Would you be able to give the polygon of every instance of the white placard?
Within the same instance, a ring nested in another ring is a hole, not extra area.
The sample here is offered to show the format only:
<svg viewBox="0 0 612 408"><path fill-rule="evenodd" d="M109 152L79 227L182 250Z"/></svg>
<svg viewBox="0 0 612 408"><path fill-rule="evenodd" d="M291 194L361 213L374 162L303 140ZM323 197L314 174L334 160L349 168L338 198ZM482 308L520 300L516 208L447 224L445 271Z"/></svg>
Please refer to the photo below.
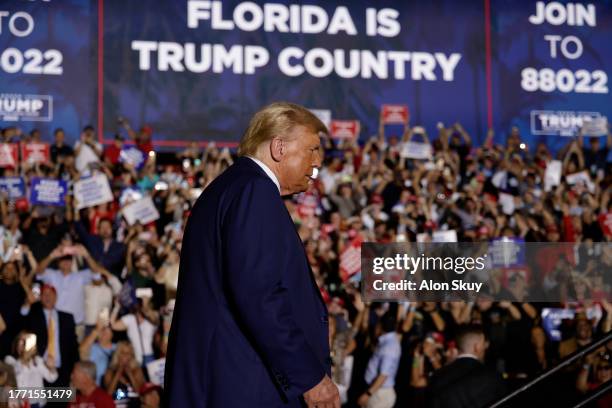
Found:
<svg viewBox="0 0 612 408"><path fill-rule="evenodd" d="M608 134L608 125L607 118L602 116L603 117L595 117L589 120L585 120L582 127L582 135L587 136L599 137Z"/></svg>
<svg viewBox="0 0 612 408"><path fill-rule="evenodd" d="M166 360L165 358L161 358L148 363L146 366L150 381L155 384L164 387L164 373Z"/></svg>
<svg viewBox="0 0 612 408"><path fill-rule="evenodd" d="M562 170L562 162L558 160L552 160L547 164L544 181L544 190L547 192L551 191L553 187L559 185L561 180Z"/></svg>
<svg viewBox="0 0 612 408"><path fill-rule="evenodd" d="M439 231L434 231L432 235L432 242L457 242L457 235L456 230L441 230Z"/></svg>
<svg viewBox="0 0 612 408"><path fill-rule="evenodd" d="M108 179L105 174L96 174L96 175L76 181L74 184L74 196L77 201L77 209L86 208L113 201L113 196Z"/></svg>
<svg viewBox="0 0 612 408"><path fill-rule="evenodd" d="M147 196L126 206L122 209L122 213L129 225L133 225L137 222L144 225L159 219L159 214L150 196Z"/></svg>
<svg viewBox="0 0 612 408"><path fill-rule="evenodd" d="M511 195L506 193L500 193L499 196L499 203L502 207L502 211L507 215L511 215L515 212L515 207L514 196Z"/></svg>
<svg viewBox="0 0 612 408"><path fill-rule="evenodd" d="M584 183L590 192L592 192L595 190L595 186L592 181L587 171L583 169L583 171L566 176L566 180L568 184L573 185L581 183Z"/></svg>
<svg viewBox="0 0 612 408"><path fill-rule="evenodd" d="M312 113L329 129L332 119L332 117L331 110L325 109L309 109L311 113Z"/></svg>
<svg viewBox="0 0 612 408"><path fill-rule="evenodd" d="M404 144L401 153L402 158L417 159L430 159L432 156L432 149L430 144L428 143L415 142L409 141Z"/></svg>

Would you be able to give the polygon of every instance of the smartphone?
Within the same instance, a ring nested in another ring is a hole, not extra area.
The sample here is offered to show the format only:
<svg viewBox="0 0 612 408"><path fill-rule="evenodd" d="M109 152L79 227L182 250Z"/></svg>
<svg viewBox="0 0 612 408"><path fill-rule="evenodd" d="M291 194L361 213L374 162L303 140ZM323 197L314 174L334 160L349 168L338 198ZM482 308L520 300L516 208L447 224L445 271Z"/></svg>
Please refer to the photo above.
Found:
<svg viewBox="0 0 612 408"><path fill-rule="evenodd" d="M18 246L13 249L13 250L15 258L19 261L23 261L23 254L22 250L20 246Z"/></svg>
<svg viewBox="0 0 612 408"><path fill-rule="evenodd" d="M163 181L159 181L155 184L154 189L157 191L163 191L168 190L168 183L167 183Z"/></svg>
<svg viewBox="0 0 612 408"><path fill-rule="evenodd" d="M75 255L77 252L77 247L72 245L70 245L64 247L62 253L65 255Z"/></svg>
<svg viewBox="0 0 612 408"><path fill-rule="evenodd" d="M40 283L34 283L32 286L32 293L36 300L38 300L40 299L41 291L41 287Z"/></svg>
<svg viewBox="0 0 612 408"><path fill-rule="evenodd" d="M137 288L136 291L136 297L139 298L149 298L153 297L153 292L151 288Z"/></svg>
<svg viewBox="0 0 612 408"><path fill-rule="evenodd" d="M143 241L147 242L151 240L152 236L152 233L148 231L143 232L139 233L138 238L139 241Z"/></svg>
<svg viewBox="0 0 612 408"><path fill-rule="evenodd" d="M34 333L30 333L26 335L25 336L25 345L24 350L25 352L29 352L35 348L36 347L37 337Z"/></svg>
<svg viewBox="0 0 612 408"><path fill-rule="evenodd" d="M106 327L108 325L110 318L110 311L108 307L104 307L100 312L98 317L103 323Z"/></svg>
<svg viewBox="0 0 612 408"><path fill-rule="evenodd" d="M414 134L423 134L425 133L425 129L421 126L414 126L412 130Z"/></svg>

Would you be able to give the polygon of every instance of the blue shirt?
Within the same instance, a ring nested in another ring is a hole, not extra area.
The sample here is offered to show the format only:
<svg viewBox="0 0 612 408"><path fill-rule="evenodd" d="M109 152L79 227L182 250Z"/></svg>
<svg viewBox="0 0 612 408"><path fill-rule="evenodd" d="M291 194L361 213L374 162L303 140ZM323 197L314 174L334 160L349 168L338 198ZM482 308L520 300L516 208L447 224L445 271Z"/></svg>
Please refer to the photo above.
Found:
<svg viewBox="0 0 612 408"><path fill-rule="evenodd" d="M54 286L57 291L57 300L56 309L73 315L76 325L82 324L85 316L85 286L91 283L93 274L90 269L86 269L64 275L61 271L48 268L39 277L43 282Z"/></svg>
<svg viewBox="0 0 612 408"><path fill-rule="evenodd" d="M96 366L96 383L101 386L101 381L104 374L105 373L111 358L113 354L116 349L116 343L113 343L110 349L106 349L102 347L98 342L97 342L92 345L90 352L89 360L93 362Z"/></svg>
<svg viewBox="0 0 612 408"><path fill-rule="evenodd" d="M368 363L365 375L365 379L368 384L372 384L377 377L381 374L385 375L386 379L381 388L392 388L395 384L395 378L399 365L401 354L401 346L399 341L395 332L390 332L379 336L378 344L373 354Z"/></svg>

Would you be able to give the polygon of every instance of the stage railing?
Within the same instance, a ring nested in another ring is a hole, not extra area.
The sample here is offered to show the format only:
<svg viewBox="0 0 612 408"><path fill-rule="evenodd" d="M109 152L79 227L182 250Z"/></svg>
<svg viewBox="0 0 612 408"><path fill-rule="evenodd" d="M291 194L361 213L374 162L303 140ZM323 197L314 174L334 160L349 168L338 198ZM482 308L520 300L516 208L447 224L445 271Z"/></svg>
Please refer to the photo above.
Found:
<svg viewBox="0 0 612 408"><path fill-rule="evenodd" d="M583 348L573 353L566 357L558 364L554 367L542 373L532 380L504 397L488 407L491 408L496 408L501 407L510 400L520 394L528 390L538 383L564 368L570 365L587 354L606 344L607 342L612 341L612 330L602 337ZM609 389L612 386L609 383L608 386L603 388ZM591 401L594 399L589 396L588 400ZM604 394L595 393L600 396Z"/></svg>

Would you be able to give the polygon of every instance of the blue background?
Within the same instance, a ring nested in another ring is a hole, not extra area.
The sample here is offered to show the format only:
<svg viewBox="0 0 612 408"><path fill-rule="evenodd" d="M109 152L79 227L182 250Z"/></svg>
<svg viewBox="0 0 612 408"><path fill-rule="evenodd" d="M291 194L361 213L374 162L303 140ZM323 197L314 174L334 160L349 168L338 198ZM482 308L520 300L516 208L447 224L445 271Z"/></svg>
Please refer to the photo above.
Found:
<svg viewBox="0 0 612 408"><path fill-rule="evenodd" d="M413 125L424 125L433 137L438 120L448 125L460 121L477 142L484 140L487 127L485 52L485 1L434 0L429 2L369 1L306 1L323 7L331 15L338 4L348 6L358 32L357 36L345 35L273 33L211 30L209 21L202 21L197 29L187 28L187 1L154 1L122 2L105 0L104 4L104 125L104 137L109 140L118 129L117 118L124 115L136 128L145 123L153 127L154 140L238 141L252 114L263 105L276 100L293 101L311 108L330 109L336 119L359 119L362 124L361 139L376 133L380 105L387 103L409 104ZM520 89L520 70L526 66L596 70L610 71L612 60L609 45L612 35L612 5L607 1L597 3L597 27L534 26L526 19L535 11L535 1L491 0L493 115L497 141L503 141L510 126L518 125L524 140L531 144L545 140L556 149L568 139L557 136L531 136L529 112L534 109L560 109L597 111L612 118L612 99L609 95L526 92ZM66 129L70 141L75 141L85 123L97 124L98 1L32 2L13 0L0 7L10 11L25 10L33 15L36 25L33 33L25 38L14 37L5 29L0 37L0 51L8 47L49 49L57 48L64 54L63 75L51 76L0 73L0 92L51 94L54 98L54 122L22 122L17 124L26 131L35 126L43 130L43 138L51 140L51 129L60 126ZM333 74L325 78L315 78L305 74L295 78L282 75L277 66L277 53L290 45L307 50L315 47L357 49L462 53L453 82L435 81L342 79ZM255 75L173 72L158 72L152 58L152 70L145 72L138 70L138 53L130 48L133 40L236 44L265 46L270 52L270 62ZM367 7L399 9L400 34L393 38L365 36L365 11ZM576 35L584 42L584 56L576 60L550 59L545 34ZM223 1L224 16L227 20L238 1ZM401 129L390 127L388 134L399 134ZM0 122L0 126L14 125L14 122Z"/></svg>

